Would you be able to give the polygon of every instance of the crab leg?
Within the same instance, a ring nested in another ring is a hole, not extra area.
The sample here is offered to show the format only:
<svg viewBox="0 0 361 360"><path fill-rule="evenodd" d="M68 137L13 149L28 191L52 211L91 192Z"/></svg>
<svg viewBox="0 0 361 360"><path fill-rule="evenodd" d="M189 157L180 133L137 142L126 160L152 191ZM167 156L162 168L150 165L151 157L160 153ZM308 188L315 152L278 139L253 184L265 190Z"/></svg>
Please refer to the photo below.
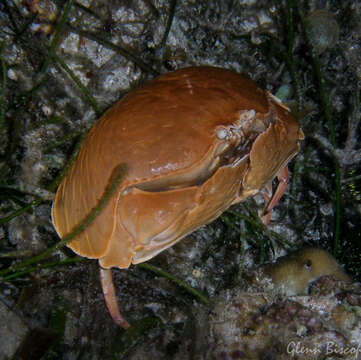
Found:
<svg viewBox="0 0 361 360"><path fill-rule="evenodd" d="M266 204L268 200L268 203L265 208L262 212L261 218L263 223L267 226L270 222L272 210L279 201L283 195L287 187L289 180L289 172L287 166L282 169L278 172L277 178L279 182L276 190L273 195L269 195L269 191L263 192L264 199Z"/></svg>
<svg viewBox="0 0 361 360"><path fill-rule="evenodd" d="M100 266L100 280L107 308L114 322L121 327L125 329L129 329L130 325L122 316L120 313L116 297L114 285L112 277L112 269L105 269Z"/></svg>

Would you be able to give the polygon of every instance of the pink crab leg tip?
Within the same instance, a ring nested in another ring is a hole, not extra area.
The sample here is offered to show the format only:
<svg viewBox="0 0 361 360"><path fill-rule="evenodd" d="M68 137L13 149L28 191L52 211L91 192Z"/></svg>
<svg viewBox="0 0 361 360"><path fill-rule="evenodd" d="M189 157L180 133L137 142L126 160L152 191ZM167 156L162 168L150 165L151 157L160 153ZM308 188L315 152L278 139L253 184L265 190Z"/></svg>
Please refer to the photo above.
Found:
<svg viewBox="0 0 361 360"><path fill-rule="evenodd" d="M272 198L267 207L267 212L272 210L277 203L278 203L280 199L283 195L287 188L289 180L289 173L287 165L286 167L281 170L277 176L279 182L276 190Z"/></svg>
<svg viewBox="0 0 361 360"><path fill-rule="evenodd" d="M279 182L275 192L271 198L267 192L263 194L266 204L268 200L269 201L262 213L261 219L263 223L267 226L270 222L272 211L272 210L277 204L283 195L287 188L289 180L289 173L288 168L287 166L282 169L279 172L277 176Z"/></svg>
<svg viewBox="0 0 361 360"><path fill-rule="evenodd" d="M114 322L119 326L125 329L129 329L130 325L122 316L120 313L116 297L115 290L112 277L112 273L111 269L105 269L100 267L100 279L101 285L105 300L106 305L111 316Z"/></svg>
<svg viewBox="0 0 361 360"><path fill-rule="evenodd" d="M262 222L265 226L268 226L270 222L272 213L272 210L270 211L263 216L260 217Z"/></svg>

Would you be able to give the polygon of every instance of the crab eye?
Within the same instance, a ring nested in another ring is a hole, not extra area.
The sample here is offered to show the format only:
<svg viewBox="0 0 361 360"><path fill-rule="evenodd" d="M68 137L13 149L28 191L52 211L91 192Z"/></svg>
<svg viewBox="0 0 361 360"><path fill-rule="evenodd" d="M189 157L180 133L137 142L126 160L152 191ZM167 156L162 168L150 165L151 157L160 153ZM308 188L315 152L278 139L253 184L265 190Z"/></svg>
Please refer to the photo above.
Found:
<svg viewBox="0 0 361 360"><path fill-rule="evenodd" d="M310 270L312 266L312 262L309 258L308 261L307 259L304 265L304 267L308 270Z"/></svg>
<svg viewBox="0 0 361 360"><path fill-rule="evenodd" d="M226 138L228 134L227 130L223 128L221 128L216 131L216 135L218 139L222 140Z"/></svg>

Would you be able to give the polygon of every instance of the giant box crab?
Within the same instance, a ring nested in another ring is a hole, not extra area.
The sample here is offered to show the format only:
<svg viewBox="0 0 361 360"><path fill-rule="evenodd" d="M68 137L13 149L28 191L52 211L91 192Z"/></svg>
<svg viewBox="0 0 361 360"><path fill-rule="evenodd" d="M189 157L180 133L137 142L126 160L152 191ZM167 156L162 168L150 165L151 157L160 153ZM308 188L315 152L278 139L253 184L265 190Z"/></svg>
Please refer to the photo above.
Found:
<svg viewBox="0 0 361 360"><path fill-rule="evenodd" d="M60 237L67 235L78 225L97 204L112 178L113 171L121 164L127 163L127 171L121 183L102 211L88 227L68 244L79 255L99 259L103 289L107 305L114 320L123 327L130 326L121 317L118 310L110 271L111 267L126 268L130 265L146 261L174 244L193 231L216 218L230 206L262 191L267 201L262 216L264 222L268 224L271 211L285 190L287 179L287 163L299 151L299 143L303 138L303 132L286 107L275 97L257 86L254 82L231 71L207 66L185 68L160 76L127 95L106 112L89 133L76 159L57 191L52 213L54 225ZM281 181L274 195L270 194L268 185L277 175Z"/></svg>

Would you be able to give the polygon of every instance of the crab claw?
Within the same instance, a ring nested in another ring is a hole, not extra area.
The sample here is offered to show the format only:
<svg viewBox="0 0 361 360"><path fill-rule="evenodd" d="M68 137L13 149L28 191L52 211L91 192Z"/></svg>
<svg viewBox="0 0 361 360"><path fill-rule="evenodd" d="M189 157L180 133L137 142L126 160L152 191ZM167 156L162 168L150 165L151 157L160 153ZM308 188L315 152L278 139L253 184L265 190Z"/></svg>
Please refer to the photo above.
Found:
<svg viewBox="0 0 361 360"><path fill-rule="evenodd" d="M272 189L266 187L262 194L265 200L265 204L267 204L263 210L260 217L264 225L269 225L271 218L272 213L272 209L276 206L280 199L283 195L287 187L289 180L289 171L287 166L280 170L277 176L278 181L278 185L273 195L272 194Z"/></svg>
<svg viewBox="0 0 361 360"><path fill-rule="evenodd" d="M107 308L114 322L121 327L125 329L129 329L130 325L122 316L120 313L116 297L114 285L112 277L112 273L111 269L105 269L100 267L100 280Z"/></svg>

